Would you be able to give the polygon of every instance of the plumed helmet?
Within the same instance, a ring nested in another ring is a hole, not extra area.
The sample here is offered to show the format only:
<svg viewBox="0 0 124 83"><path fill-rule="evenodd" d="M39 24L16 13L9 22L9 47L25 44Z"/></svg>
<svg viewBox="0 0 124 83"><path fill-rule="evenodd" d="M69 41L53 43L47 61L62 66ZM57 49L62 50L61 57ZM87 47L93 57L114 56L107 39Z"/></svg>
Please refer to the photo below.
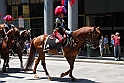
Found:
<svg viewBox="0 0 124 83"><path fill-rule="evenodd" d="M13 21L13 17L11 15L7 15L2 19L8 21Z"/></svg>
<svg viewBox="0 0 124 83"><path fill-rule="evenodd" d="M65 14L66 12L66 8L63 6L57 6L55 9L55 13L54 11L55 15L61 14Z"/></svg>

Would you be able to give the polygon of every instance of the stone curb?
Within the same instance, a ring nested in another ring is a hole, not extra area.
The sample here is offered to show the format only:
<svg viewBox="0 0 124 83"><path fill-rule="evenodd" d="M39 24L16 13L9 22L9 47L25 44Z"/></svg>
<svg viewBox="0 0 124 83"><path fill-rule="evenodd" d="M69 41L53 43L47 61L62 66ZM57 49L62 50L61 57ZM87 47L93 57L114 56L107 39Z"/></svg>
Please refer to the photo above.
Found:
<svg viewBox="0 0 124 83"><path fill-rule="evenodd" d="M99 58L95 59L97 58L83 58L81 59L77 58L76 57L75 62L83 62L92 63L96 63L109 64L123 65L124 65L124 61L114 61L114 58L104 57L106 58L102 58L102 60ZM46 56L46 58L45 56L46 60L51 60L62 61L66 61L66 59L62 56L63 57L58 56L60 57L56 56ZM9 58L14 59L20 59L16 56L12 56ZM23 59L27 59L28 57L27 56L23 56ZM110 60L105 60L108 59ZM37 58L36 56L35 58ZM113 59L113 60L112 61L112 59Z"/></svg>

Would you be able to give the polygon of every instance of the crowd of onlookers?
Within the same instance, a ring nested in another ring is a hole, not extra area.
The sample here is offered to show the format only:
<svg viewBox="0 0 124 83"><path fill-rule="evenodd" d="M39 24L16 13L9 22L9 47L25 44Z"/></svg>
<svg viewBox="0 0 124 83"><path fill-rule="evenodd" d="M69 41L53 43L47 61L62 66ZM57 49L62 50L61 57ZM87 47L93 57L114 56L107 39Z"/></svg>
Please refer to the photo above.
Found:
<svg viewBox="0 0 124 83"><path fill-rule="evenodd" d="M100 39L99 42L100 54L102 58L103 54L107 55L105 54L111 54L112 53L113 54L116 61L119 60L121 60L121 51L120 40L121 36L120 38L120 33L116 32L116 33L111 35L111 43L110 41L111 45L109 47L108 35L105 35L105 38L102 34ZM110 53L110 49L108 48L112 47L112 51Z"/></svg>

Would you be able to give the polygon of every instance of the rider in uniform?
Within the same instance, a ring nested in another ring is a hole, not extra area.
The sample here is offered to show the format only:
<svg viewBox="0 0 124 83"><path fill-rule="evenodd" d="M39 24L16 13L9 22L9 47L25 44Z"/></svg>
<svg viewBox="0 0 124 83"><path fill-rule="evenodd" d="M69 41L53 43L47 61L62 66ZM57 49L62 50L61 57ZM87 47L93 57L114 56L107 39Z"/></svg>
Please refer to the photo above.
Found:
<svg viewBox="0 0 124 83"><path fill-rule="evenodd" d="M7 15L2 19L6 22L4 23L5 27L5 30L4 28L5 35L7 32L8 31L13 28L14 28L14 25L12 24L13 18L11 15ZM7 34L5 38L7 38L8 40Z"/></svg>
<svg viewBox="0 0 124 83"><path fill-rule="evenodd" d="M64 18L63 20L64 15L66 12L66 8L63 6L57 6L55 9L55 13L54 11L55 15L58 15L56 19L55 20L54 25L55 23L55 28L52 35L56 37L56 39L57 37L59 41L56 41L56 43L61 43L62 45L64 38L65 38L67 33L68 36L71 36L72 31L69 29L65 23ZM59 52L61 50L58 50L58 54Z"/></svg>

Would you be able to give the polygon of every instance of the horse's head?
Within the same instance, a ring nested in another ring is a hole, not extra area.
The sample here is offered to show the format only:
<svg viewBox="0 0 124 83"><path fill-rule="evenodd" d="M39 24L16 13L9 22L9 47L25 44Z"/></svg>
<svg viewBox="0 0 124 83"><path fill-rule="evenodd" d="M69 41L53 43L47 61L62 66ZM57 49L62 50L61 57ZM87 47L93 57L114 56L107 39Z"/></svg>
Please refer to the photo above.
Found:
<svg viewBox="0 0 124 83"><path fill-rule="evenodd" d="M19 33L19 29L15 27L11 29L7 32L8 39L9 38L14 39L18 39L20 35Z"/></svg>
<svg viewBox="0 0 124 83"><path fill-rule="evenodd" d="M98 37L100 34L99 27L83 27L81 28L72 32L74 33L72 34L73 38L75 38L78 43L80 41L82 43L90 44L91 46L95 48L98 47ZM79 46L80 46L80 45L79 44Z"/></svg>
<svg viewBox="0 0 124 83"><path fill-rule="evenodd" d="M5 38L5 31L4 33L5 24L0 24L0 38Z"/></svg>
<svg viewBox="0 0 124 83"><path fill-rule="evenodd" d="M98 37L100 34L99 27L92 27L94 28L90 31L92 32L89 32L86 36L85 42L89 44L91 47L96 48L97 48L99 44L99 40Z"/></svg>
<svg viewBox="0 0 124 83"><path fill-rule="evenodd" d="M30 41L31 35L31 34L30 30L24 30L20 32L21 39L24 41L28 40L29 41Z"/></svg>

